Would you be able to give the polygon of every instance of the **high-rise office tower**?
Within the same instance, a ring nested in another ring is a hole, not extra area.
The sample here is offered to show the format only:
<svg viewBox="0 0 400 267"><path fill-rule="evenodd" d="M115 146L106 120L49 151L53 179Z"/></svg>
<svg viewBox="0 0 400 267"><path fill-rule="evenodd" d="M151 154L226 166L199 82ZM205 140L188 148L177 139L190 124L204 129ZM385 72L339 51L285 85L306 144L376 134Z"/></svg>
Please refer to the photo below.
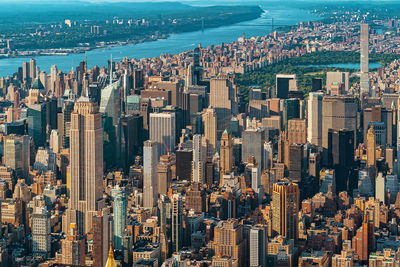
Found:
<svg viewBox="0 0 400 267"><path fill-rule="evenodd" d="M358 228L355 235L352 240L352 247L359 257L359 260L364 262L368 262L369 253L375 249L375 243L374 226L373 221L370 221L369 218L368 214L364 213L362 225L359 229Z"/></svg>
<svg viewBox="0 0 400 267"><path fill-rule="evenodd" d="M192 174L192 167L193 153L193 149L191 148L186 148L184 149L178 149L176 152L176 179L179 180L191 180Z"/></svg>
<svg viewBox="0 0 400 267"><path fill-rule="evenodd" d="M67 100L66 99L63 103L62 113L58 113L57 120L58 127L57 125L57 127L60 133L61 143L62 147L65 148L69 148L70 140L71 115L74 109L75 102L71 99Z"/></svg>
<svg viewBox="0 0 400 267"><path fill-rule="evenodd" d="M114 200L113 212L114 216L113 218L114 228L114 243L115 249L119 249L118 250L122 249L122 239L124 231L126 226L127 208L127 199L126 195L125 190L126 189L117 187L118 188L113 189L112 192L112 196Z"/></svg>
<svg viewBox="0 0 400 267"><path fill-rule="evenodd" d="M172 215L171 213L172 219L172 251L177 252L182 248L183 244L183 206L182 195L178 193L179 194L174 194L172 197L172 206L171 204L172 211Z"/></svg>
<svg viewBox="0 0 400 267"><path fill-rule="evenodd" d="M329 129L328 134L328 147L327 152L328 162L328 166L335 169L336 178L336 192L353 189L356 183L355 179L352 179L354 174L354 131L345 129L337 130Z"/></svg>
<svg viewBox="0 0 400 267"><path fill-rule="evenodd" d="M387 108L380 106L375 106L371 107L363 108L363 131L364 143L366 143L367 131L372 126L375 130L377 146L378 145L386 146L387 144L391 146L394 144L395 140L393 140L397 133L393 133L394 129L393 124L397 123L396 122L396 107Z"/></svg>
<svg viewBox="0 0 400 267"><path fill-rule="evenodd" d="M54 153L58 153L60 152L61 144L60 139L60 135L58 130L52 130L50 136L50 140L49 144L50 148Z"/></svg>
<svg viewBox="0 0 400 267"><path fill-rule="evenodd" d="M307 142L307 131L306 120L300 119L292 119L288 121L288 140L290 144L294 143L299 144L303 144Z"/></svg>
<svg viewBox="0 0 400 267"><path fill-rule="evenodd" d="M368 93L370 96L374 97L373 92L372 93L370 89L369 78L369 25L367 24L361 24L360 27L360 94Z"/></svg>
<svg viewBox="0 0 400 267"><path fill-rule="evenodd" d="M22 71L22 76L23 82L27 82L29 85L30 81L30 66L28 62L23 62Z"/></svg>
<svg viewBox="0 0 400 267"><path fill-rule="evenodd" d="M251 157L250 159L249 157L248 163L246 166L251 172L251 187L255 192L259 193L259 189L261 185L261 171L260 164L256 163L253 157Z"/></svg>
<svg viewBox="0 0 400 267"><path fill-rule="evenodd" d="M204 141L207 141L203 136L199 135L194 135L193 138L193 147L192 154L193 152L192 167L192 182L202 184L204 184L205 172L205 164L207 157L207 151L205 146L204 148Z"/></svg>
<svg viewBox="0 0 400 267"><path fill-rule="evenodd" d="M163 113L150 113L150 122L149 127L150 135L149 139L158 143L158 155L166 155L168 151L167 150L168 148L169 152L175 152L176 128L176 120L175 113L169 113L167 112Z"/></svg>
<svg viewBox="0 0 400 267"><path fill-rule="evenodd" d="M328 130L331 129L338 130L343 129L347 129L353 131L354 137L353 139L356 140L357 126L357 111L358 107L357 103L357 99L353 97L339 96L332 97L328 96L323 97L322 130L322 144L323 148L328 149Z"/></svg>
<svg viewBox="0 0 400 267"><path fill-rule="evenodd" d="M243 163L244 162L246 162L248 158L254 156L257 162L261 164L263 164L264 160L264 151L265 133L265 128L261 127L263 128L252 129L252 128L244 130L242 134L243 138L242 143L242 149L241 154ZM265 166L261 166L261 168L263 171Z"/></svg>
<svg viewBox="0 0 400 267"><path fill-rule="evenodd" d="M122 134L121 141L121 155L122 165L126 173L130 172L129 171L129 167L134 164L135 156L141 154L143 147L143 117L139 114L133 114L131 115L125 115L120 118L121 122L121 136Z"/></svg>
<svg viewBox="0 0 400 267"><path fill-rule="evenodd" d="M397 155L400 155L400 98L399 96L397 103L397 119L396 123L397 129ZM398 158L397 161L397 174L400 175L400 161Z"/></svg>
<svg viewBox="0 0 400 267"><path fill-rule="evenodd" d="M221 138L220 147L220 165L221 173L228 173L232 171L234 165L233 150L233 143L231 134L227 128L223 133Z"/></svg>
<svg viewBox="0 0 400 267"><path fill-rule="evenodd" d="M185 92L186 91L188 91L188 88L196 84L195 80L193 79L195 78L194 73L194 64L192 63L190 63L187 68L186 71Z"/></svg>
<svg viewBox="0 0 400 267"><path fill-rule="evenodd" d="M303 153L304 155L303 148L303 144L302 144L293 143L288 146L288 160L287 164L289 171L289 177L291 181L300 181L302 180L303 160Z"/></svg>
<svg viewBox="0 0 400 267"><path fill-rule="evenodd" d="M70 218L69 223L73 222L77 224L77 229L80 234L85 234L91 230L91 219L99 207L99 202L102 198L103 188L103 132L101 119L102 115L98 111L97 103L89 102L88 96L82 96L75 104L74 111L71 115L70 143L70 170L71 188L69 208L75 218Z"/></svg>
<svg viewBox="0 0 400 267"><path fill-rule="evenodd" d="M37 104L30 105L27 111L28 126L28 130L29 134L33 138L36 148L41 146L45 146L46 142L47 134L47 111L49 107L46 103L39 103ZM51 114L56 116L56 113Z"/></svg>
<svg viewBox="0 0 400 267"><path fill-rule="evenodd" d="M85 241L82 237L78 235L77 224L71 224L69 228L66 239L62 240L62 252L61 263L68 265L85 266Z"/></svg>
<svg viewBox="0 0 400 267"><path fill-rule="evenodd" d="M46 90L47 89L48 89L47 85L48 83L47 79L48 79L47 73L45 71L41 71L39 74L39 79L42 84Z"/></svg>
<svg viewBox="0 0 400 267"><path fill-rule="evenodd" d="M367 166L375 166L376 164L376 138L375 131L372 126L371 128L369 128L367 135Z"/></svg>
<svg viewBox="0 0 400 267"><path fill-rule="evenodd" d="M125 114L127 114L127 98L129 94L130 96L130 92L133 87L133 83L132 76L130 72L130 71L129 67L128 69L125 69L123 76L123 93L122 91L123 102L121 106L124 113Z"/></svg>
<svg viewBox="0 0 400 267"><path fill-rule="evenodd" d="M322 83L323 79L318 77L314 77L316 78L312 78L312 90L310 91L315 92L322 90Z"/></svg>
<svg viewBox="0 0 400 267"><path fill-rule="evenodd" d="M4 142L3 164L4 162L5 166L15 171L17 177L22 177L25 179L26 183L30 184L29 177L30 155L30 139L28 135L19 136L12 134L5 137Z"/></svg>
<svg viewBox="0 0 400 267"><path fill-rule="evenodd" d="M217 115L214 109L210 107L206 109L205 109L203 113L202 117L204 128L204 135L208 142L208 145L207 150L208 156L213 156L217 150Z"/></svg>
<svg viewBox="0 0 400 267"><path fill-rule="evenodd" d="M51 232L50 217L50 213L44 208L36 208L36 211L32 215L32 250L34 256L42 256L46 258L50 255L51 249Z"/></svg>
<svg viewBox="0 0 400 267"><path fill-rule="evenodd" d="M297 239L298 235L297 227L298 227L299 198L299 189L298 185L294 183L290 183L286 181L282 181L274 184L273 187L273 192L272 199L273 207L272 230L276 233L280 235L284 236L289 239Z"/></svg>
<svg viewBox="0 0 400 267"><path fill-rule="evenodd" d="M376 199L380 201L384 204L386 204L385 197L385 187L386 183L385 178L381 172L377 175L376 179L375 196Z"/></svg>
<svg viewBox="0 0 400 267"><path fill-rule="evenodd" d="M238 266L245 266L246 258L245 249L246 245L246 241L244 238L244 229L243 225L239 223L237 219L230 219L220 222L214 229L214 240L210 242L209 246L214 250L215 254L219 254L228 256L232 258L238 259Z"/></svg>
<svg viewBox="0 0 400 267"><path fill-rule="evenodd" d="M327 93L331 93L331 88L333 84L344 84L344 89L346 93L349 89L349 72L342 72L336 71L334 72L327 72L326 75L326 89Z"/></svg>
<svg viewBox="0 0 400 267"><path fill-rule="evenodd" d="M291 99L287 99L283 100L283 118L282 123L283 121L283 126L286 132L288 131L288 121L292 119L299 118L300 118L300 100L298 99L293 98Z"/></svg>
<svg viewBox="0 0 400 267"><path fill-rule="evenodd" d="M92 251L93 263L92 267L101 267L105 266L108 254L109 245L112 239L111 234L111 225L108 219L110 216L110 210L107 208L103 208L105 209L99 210L97 214L93 216L93 247Z"/></svg>
<svg viewBox="0 0 400 267"><path fill-rule="evenodd" d="M251 227L249 235L249 266L253 267L259 267L257 266L265 267L267 266L266 259L266 255L268 239L268 230L266 225L256 225L252 227Z"/></svg>
<svg viewBox="0 0 400 267"><path fill-rule="evenodd" d="M158 183L158 194L167 194L169 188L172 181L172 175L171 164L172 166L171 160L171 156L167 155L161 155L160 158L159 164L157 165Z"/></svg>
<svg viewBox="0 0 400 267"><path fill-rule="evenodd" d="M185 209L187 210L191 210L192 209L196 212L206 212L206 192L203 187L203 186L197 183L192 183L190 189L186 191L185 205Z"/></svg>
<svg viewBox="0 0 400 267"><path fill-rule="evenodd" d="M158 146L157 142L148 140L148 141L144 142L144 148L143 153L144 157L143 182L143 207L152 209L156 203L158 190L157 185L157 166L159 157L158 154Z"/></svg>
<svg viewBox="0 0 400 267"><path fill-rule="evenodd" d="M210 88L209 103L215 110L217 117L217 130L221 132L225 129L229 127L230 118L232 114L237 114L237 103L236 90L232 81L229 77L218 77L210 80Z"/></svg>
<svg viewBox="0 0 400 267"><path fill-rule="evenodd" d="M172 205L170 200L167 195L161 195L158 199L157 208L158 206L158 213L159 219L158 224L160 227L160 232L165 234L168 236L170 236L171 221L172 217L171 218L172 210Z"/></svg>
<svg viewBox="0 0 400 267"><path fill-rule="evenodd" d="M312 144L319 146L323 145L322 144L322 113L323 93L317 92L311 92L308 99L307 104L308 111L307 130L307 141Z"/></svg>
<svg viewBox="0 0 400 267"><path fill-rule="evenodd" d="M294 74L277 74L276 77L276 83L275 96L278 98L284 99L288 98L288 95L289 91L293 91L296 89L297 91L296 80L296 75Z"/></svg>
<svg viewBox="0 0 400 267"><path fill-rule="evenodd" d="M120 81L118 80L113 83L111 83L104 88L101 92L101 98L100 103L99 112L106 114L106 116L112 118L112 121L113 125L117 125L119 121L119 119L121 115L121 110L120 87Z"/></svg>
<svg viewBox="0 0 400 267"><path fill-rule="evenodd" d="M31 59L30 61L29 74L30 79L33 80L37 77L36 68L36 61L35 59Z"/></svg>
<svg viewBox="0 0 400 267"><path fill-rule="evenodd" d="M51 67L50 76L50 88L48 88L48 90L53 91L55 90L55 85L57 78L57 74L58 72L57 67L56 65L52 65Z"/></svg>

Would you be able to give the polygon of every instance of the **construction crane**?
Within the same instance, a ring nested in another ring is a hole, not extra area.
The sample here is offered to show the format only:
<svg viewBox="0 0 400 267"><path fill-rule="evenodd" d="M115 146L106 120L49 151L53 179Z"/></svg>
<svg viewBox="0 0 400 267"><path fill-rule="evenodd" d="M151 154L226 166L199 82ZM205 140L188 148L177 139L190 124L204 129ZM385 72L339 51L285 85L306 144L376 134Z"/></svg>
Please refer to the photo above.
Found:
<svg viewBox="0 0 400 267"><path fill-rule="evenodd" d="M162 141L164 146L167 151L169 157L171 151L170 150L166 144L165 139L164 141L164 137L162 137Z"/></svg>

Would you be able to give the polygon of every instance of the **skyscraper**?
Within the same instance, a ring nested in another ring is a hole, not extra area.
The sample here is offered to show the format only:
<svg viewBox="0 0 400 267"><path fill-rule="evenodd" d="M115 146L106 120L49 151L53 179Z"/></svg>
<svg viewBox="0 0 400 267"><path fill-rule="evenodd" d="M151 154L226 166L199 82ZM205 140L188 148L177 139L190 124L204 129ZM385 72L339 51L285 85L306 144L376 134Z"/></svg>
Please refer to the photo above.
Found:
<svg viewBox="0 0 400 267"><path fill-rule="evenodd" d="M368 261L369 253L375 249L375 243L374 226L373 221L370 221L369 218L368 214L364 213L362 225L359 229L358 228L355 235L352 240L352 247L359 257L359 260L363 262L367 262Z"/></svg>
<svg viewBox="0 0 400 267"><path fill-rule="evenodd" d="M70 99L63 101L62 111L64 111L62 113L58 113L58 117L57 121L58 125L58 129L60 133L61 140L61 144L63 148L69 148L70 144L70 135L71 119L71 115L74 109L75 102Z"/></svg>
<svg viewBox="0 0 400 267"><path fill-rule="evenodd" d="M356 140L357 126L357 109L358 107L356 98L352 97L342 96L331 97L326 95L323 99L323 109L322 118L323 122L322 127L322 144L323 148L328 148L328 130L330 129L339 130L344 128L353 131L354 137L353 139Z"/></svg>
<svg viewBox="0 0 400 267"><path fill-rule="evenodd" d="M50 213L44 208L35 208L37 209L32 215L32 248L34 256L42 256L45 258L50 255L51 249L51 232L50 217Z"/></svg>
<svg viewBox="0 0 400 267"><path fill-rule="evenodd" d="M28 184L30 184L29 177L30 155L30 139L28 135L20 136L12 134L5 137L4 142L4 146L3 161L6 166L12 169L16 172L17 177L23 177Z"/></svg>
<svg viewBox="0 0 400 267"><path fill-rule="evenodd" d="M70 211L76 211L75 219L68 221L77 223L77 229L80 234L86 233L91 230L91 220L94 214L99 209L99 202L102 198L103 188L103 132L101 122L101 115L98 111L97 103L89 102L88 96L82 96L75 104L74 111L71 115L70 146L70 163L71 189L69 207Z"/></svg>
<svg viewBox="0 0 400 267"><path fill-rule="evenodd" d="M28 123L28 130L29 134L33 139L36 147L43 146L45 146L47 135L47 118L46 118L48 106L44 103L36 104L34 104L29 106L27 113Z"/></svg>
<svg viewBox="0 0 400 267"><path fill-rule="evenodd" d="M293 99L285 99L283 102L283 124L285 131L288 131L288 121L292 119L299 118L300 118L300 103L299 99L291 98Z"/></svg>
<svg viewBox="0 0 400 267"><path fill-rule="evenodd" d="M372 91L370 91L369 76L369 25L367 24L361 24L360 27L360 95L367 93L371 96L374 96Z"/></svg>
<svg viewBox="0 0 400 267"><path fill-rule="evenodd" d="M35 59L31 59L30 62L29 72L29 76L32 81L36 78L37 74L36 76L37 73L36 72L36 61Z"/></svg>
<svg viewBox="0 0 400 267"><path fill-rule="evenodd" d="M57 67L56 65L52 65L51 67L50 78L50 88L47 88L51 91L54 91L55 89L55 85L57 77L57 73L58 73Z"/></svg>
<svg viewBox="0 0 400 267"><path fill-rule="evenodd" d="M92 267L101 267L105 266L108 254L109 245L112 238L110 235L111 231L111 225L108 219L110 215L109 212L111 211L107 208L103 208L105 209L99 210L97 214L93 216L93 249L92 251L93 263Z"/></svg>
<svg viewBox="0 0 400 267"><path fill-rule="evenodd" d="M205 138L200 135L194 135L193 138L193 147L192 174L192 182L202 184L204 184L205 172L205 164L207 157L206 153L207 153L206 147L204 147L204 142L202 141L206 141Z"/></svg>
<svg viewBox="0 0 400 267"><path fill-rule="evenodd" d="M114 220L113 218L114 226L114 241L115 249L119 249L118 250L122 249L122 239L124 231L126 226L127 208L127 200L125 190L126 189L117 187L118 188L116 188L112 190L112 194L114 201L113 211L114 215Z"/></svg>
<svg viewBox="0 0 400 267"><path fill-rule="evenodd" d="M85 266L85 240L78 235L77 226L76 224L71 224L69 228L70 229L67 235L66 239L62 240L62 252L61 263L68 265Z"/></svg>
<svg viewBox="0 0 400 267"><path fill-rule="evenodd" d="M158 166L157 165L158 183L158 194L167 194L169 188L172 181L171 160L171 156L167 155L162 155L161 157L160 155L160 160Z"/></svg>
<svg viewBox="0 0 400 267"><path fill-rule="evenodd" d="M232 170L234 165L233 150L233 145L232 138L231 134L227 128L223 133L221 138L220 157L220 165L221 173L225 173L233 171Z"/></svg>
<svg viewBox="0 0 400 267"><path fill-rule="evenodd" d="M298 144L303 144L307 142L307 131L306 120L300 119L292 119L288 121L288 138L289 144L295 143Z"/></svg>
<svg viewBox="0 0 400 267"><path fill-rule="evenodd" d="M30 66L28 62L23 62L22 72L22 76L23 82L25 82L29 84L30 82Z"/></svg>
<svg viewBox="0 0 400 267"><path fill-rule="evenodd" d="M273 189L272 201L273 207L272 230L277 234L284 236L289 239L297 239L298 235L297 227L298 227L299 196L299 188L297 184L285 181L281 181L274 184Z"/></svg>
<svg viewBox="0 0 400 267"><path fill-rule="evenodd" d="M243 138L242 145L242 149L241 153L243 162L246 162L248 158L254 156L257 162L261 164L263 164L264 160L264 152L265 132L265 128L260 128L255 129L251 128L247 129L242 133ZM263 170L265 166L261 166L262 171Z"/></svg>
<svg viewBox="0 0 400 267"><path fill-rule="evenodd" d="M342 72L337 71L333 72L327 72L326 75L326 89L327 93L330 93L331 91L331 87L334 83L343 84L344 84L344 90L347 92L349 89L349 72Z"/></svg>
<svg viewBox="0 0 400 267"><path fill-rule="evenodd" d="M217 128L221 133L224 129L229 128L230 116L237 113L237 103L236 90L232 81L229 76L227 77L222 77L214 78L210 80L210 87L209 104L215 109L217 117Z"/></svg>
<svg viewBox="0 0 400 267"><path fill-rule="evenodd" d="M356 183L355 179L352 179L354 174L354 131L345 129L337 130L329 129L328 134L328 147L327 151L328 155L328 166L335 169L335 173L337 178L336 185L336 193L344 190L350 190L354 188Z"/></svg>
<svg viewBox="0 0 400 267"><path fill-rule="evenodd" d="M101 99L100 103L99 112L106 114L108 117L112 118L112 121L113 125L117 125L120 117L121 115L121 110L120 87L120 81L118 80L113 83L111 83L107 86L101 91Z"/></svg>
<svg viewBox="0 0 400 267"><path fill-rule="evenodd" d="M276 83L275 96L278 98L284 99L288 98L288 94L291 89L293 90L295 89L296 79L296 75L288 74L277 74L276 77Z"/></svg>
<svg viewBox="0 0 400 267"><path fill-rule="evenodd" d="M156 203L158 190L157 185L157 166L159 157L158 154L158 143L153 141L149 140L144 143L144 159L143 182L143 206L150 209L154 207Z"/></svg>
<svg viewBox="0 0 400 267"><path fill-rule="evenodd" d="M307 131L307 141L312 144L319 146L323 145L322 144L322 113L323 93L317 92L311 92L308 99L307 103L308 113L308 117L307 124L308 122Z"/></svg>
<svg viewBox="0 0 400 267"><path fill-rule="evenodd" d="M172 197L172 251L177 252L182 248L183 244L183 203L181 194L177 193L179 194L174 194Z"/></svg>
<svg viewBox="0 0 400 267"><path fill-rule="evenodd" d="M367 166L375 166L376 164L376 138L375 131L372 126L371 128L369 128L367 135Z"/></svg>
<svg viewBox="0 0 400 267"><path fill-rule="evenodd" d="M249 265L252 267L259 267L257 266L266 267L267 265L266 260L266 256L268 237L268 233L267 226L265 225L255 225L250 229L249 238L249 261L250 259Z"/></svg>
<svg viewBox="0 0 400 267"><path fill-rule="evenodd" d="M150 140L154 141L158 143L158 155L167 155L167 147L170 153L175 151L176 126L176 118L174 113L164 112L166 113L150 113L150 122L149 126L150 136Z"/></svg>
<svg viewBox="0 0 400 267"><path fill-rule="evenodd" d="M208 145L207 150L208 156L210 156L214 155L217 150L217 115L214 109L210 107L206 109L205 109L203 113L202 117L204 128L204 135L208 142Z"/></svg>
<svg viewBox="0 0 400 267"><path fill-rule="evenodd" d="M245 266L246 258L245 250L246 244L244 237L244 229L243 225L239 223L237 219L227 219L229 220L219 222L219 223L214 229L214 240L207 245L214 250L215 254L225 255L238 260L239 263L238 266Z"/></svg>

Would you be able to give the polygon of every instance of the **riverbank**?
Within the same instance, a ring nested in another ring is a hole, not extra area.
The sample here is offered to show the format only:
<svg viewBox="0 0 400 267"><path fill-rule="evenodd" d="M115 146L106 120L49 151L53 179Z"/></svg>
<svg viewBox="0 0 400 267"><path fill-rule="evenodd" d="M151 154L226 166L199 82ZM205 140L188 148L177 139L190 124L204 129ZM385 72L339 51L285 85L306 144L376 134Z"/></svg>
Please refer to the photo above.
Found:
<svg viewBox="0 0 400 267"><path fill-rule="evenodd" d="M201 30L176 34L170 34L167 38L130 45L117 46L93 49L87 52L88 66L90 69L96 65L100 67L107 65L107 61L112 54L114 60L121 60L125 57L139 59L157 57L163 53L172 54L178 54L193 49L200 44L204 47L225 43L229 43L235 41L244 34L246 37L255 36L264 36L271 33L272 29L269 25L272 17L277 24L294 25L302 21L319 20L318 16L310 14L309 10L297 8L291 8L283 4L271 7L269 5L261 6L264 11L259 18L242 23L238 23L227 26L212 28L205 28L204 31ZM67 72L76 67L80 62L84 60L84 54L70 54L66 56L35 56L36 62L40 69L49 72L52 65L56 65L62 72ZM23 62L29 61L31 57L27 56L23 57L0 59L0 76L12 75L21 67Z"/></svg>

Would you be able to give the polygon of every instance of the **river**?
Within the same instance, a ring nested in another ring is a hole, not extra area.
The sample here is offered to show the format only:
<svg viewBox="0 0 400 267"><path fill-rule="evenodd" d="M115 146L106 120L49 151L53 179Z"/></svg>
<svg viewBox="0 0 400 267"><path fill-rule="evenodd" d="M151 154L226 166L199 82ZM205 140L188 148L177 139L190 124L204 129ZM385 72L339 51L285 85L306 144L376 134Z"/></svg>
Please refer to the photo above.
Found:
<svg viewBox="0 0 400 267"><path fill-rule="evenodd" d="M88 66L91 68L97 65L101 67L107 65L107 61L112 54L113 59L118 61L124 57L133 58L141 58L156 57L163 53L176 54L193 48L200 44L204 47L214 44L214 45L231 42L236 40L244 34L248 37L255 36L263 36L271 32L271 19L274 18L274 25L294 25L302 21L308 21L317 20L319 17L311 13L307 10L289 7L284 5L271 7L265 3L260 5L265 11L260 18L254 20L217 28L206 29L202 31L174 34L165 39L133 45L117 46L116 47L95 49L87 52ZM49 72L52 65L56 65L58 69L67 72L84 60L84 54L70 54L65 56L40 56L34 57L40 69ZM23 62L30 60L30 57L12 58L0 59L0 77L10 75L16 72Z"/></svg>

